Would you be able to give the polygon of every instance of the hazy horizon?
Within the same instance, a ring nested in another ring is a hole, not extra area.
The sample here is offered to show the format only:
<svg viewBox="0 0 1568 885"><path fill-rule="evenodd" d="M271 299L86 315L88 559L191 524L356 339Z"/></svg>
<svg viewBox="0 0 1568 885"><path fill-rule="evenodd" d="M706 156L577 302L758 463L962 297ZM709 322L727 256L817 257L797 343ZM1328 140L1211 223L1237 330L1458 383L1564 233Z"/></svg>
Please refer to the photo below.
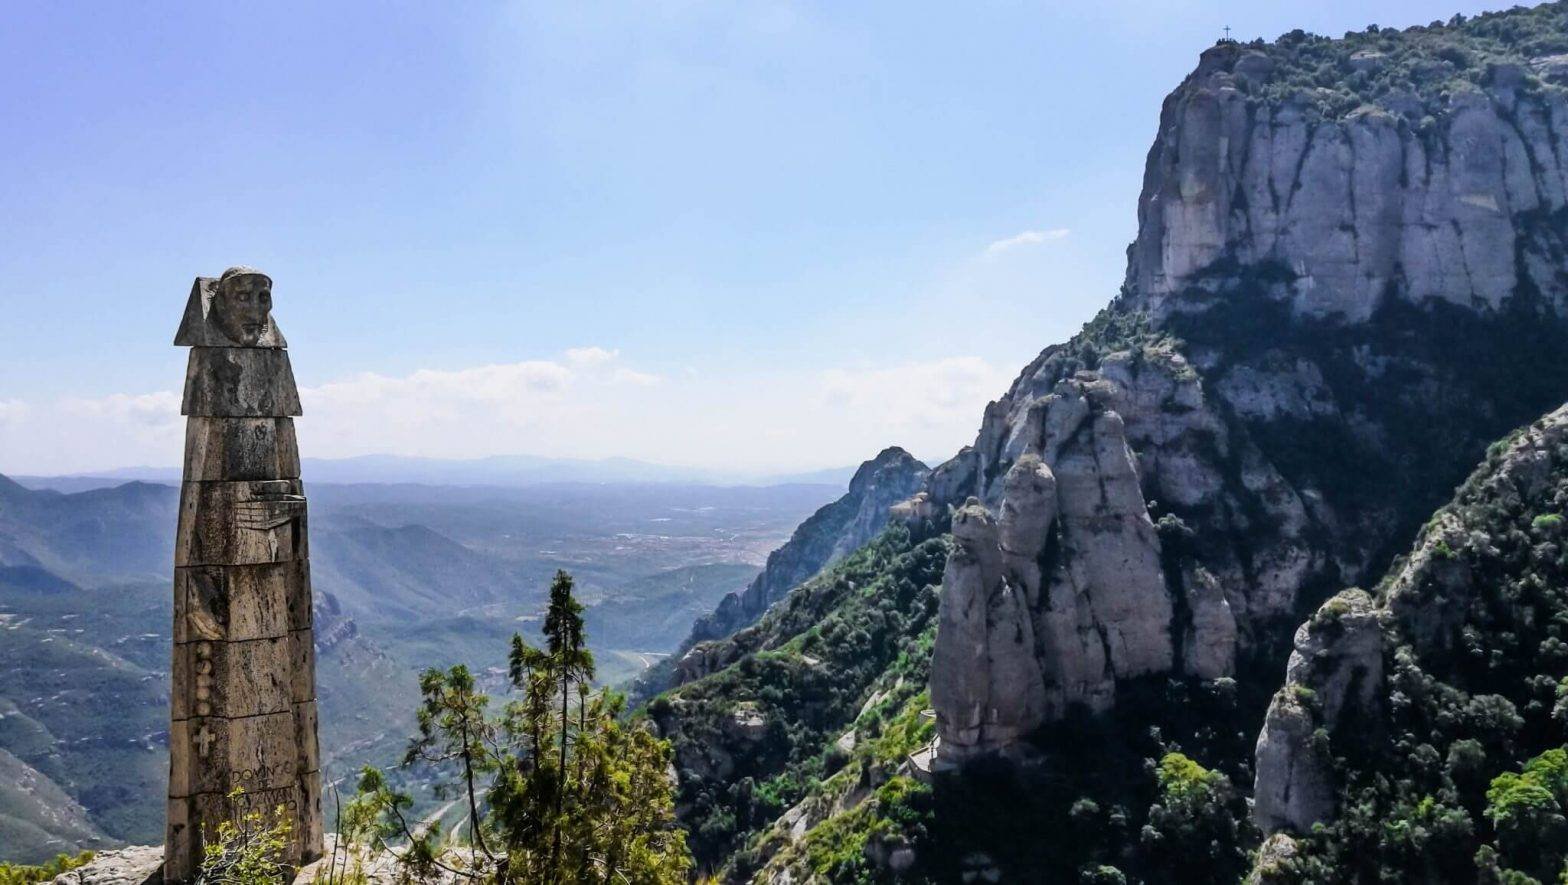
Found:
<svg viewBox="0 0 1568 885"><path fill-rule="evenodd" d="M412 485L505 486L584 483L613 485L618 484L735 485L758 486L795 484L845 486L860 465L849 464L812 470L777 472L729 471L696 464L667 463L616 456L598 459L549 458L526 455L496 455L477 458L438 458L372 453L341 458L302 458L302 477L314 484L408 484ZM181 464L133 464L64 473L0 473L4 477L28 487L62 489L76 481L95 481L81 488L105 487L133 481L178 485L183 477ZM920 459L933 466L946 459Z"/></svg>

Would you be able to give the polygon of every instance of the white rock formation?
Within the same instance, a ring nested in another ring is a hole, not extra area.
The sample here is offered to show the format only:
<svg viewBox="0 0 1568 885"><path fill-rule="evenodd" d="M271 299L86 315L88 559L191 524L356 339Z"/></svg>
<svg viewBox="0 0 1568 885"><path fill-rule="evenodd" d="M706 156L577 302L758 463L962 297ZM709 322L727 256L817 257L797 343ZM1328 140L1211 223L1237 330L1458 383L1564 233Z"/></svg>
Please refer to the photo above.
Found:
<svg viewBox="0 0 1568 885"><path fill-rule="evenodd" d="M1019 577L1005 564L1000 538L1009 536L1009 527L999 527L979 501L971 501L953 515L953 531L956 547L947 564L933 659L931 691L944 757L959 758L1006 747L1043 723L1045 712L1045 692L1041 671L1036 661L1033 628Z"/></svg>
<svg viewBox="0 0 1568 885"><path fill-rule="evenodd" d="M1167 99L1148 161L1123 295L1076 339L1045 350L985 412L975 443L930 473L923 504L956 508L973 495L997 518L1004 551L1040 551L1007 559L1004 570L1030 611L1049 721L1074 704L1107 710L1122 679L1156 672L1210 679L1232 674L1246 656L1284 638L1305 595L1370 579L1390 547L1438 504L1490 440L1562 399L1550 384L1534 384L1533 400L1488 395L1500 373L1548 370L1565 344L1557 325L1525 356L1507 314L1520 308L1560 319L1568 306L1568 91L1536 85L1530 76L1568 83L1561 59L1490 66L1480 86L1416 93L1368 90L1376 104L1341 108L1342 93L1288 91L1279 78L1300 76L1286 48L1224 44L1204 52L1196 71ZM1010 517L1013 469L1036 457L1054 482L1055 506L1031 521ZM1347 57L1347 70L1363 80L1388 72L1395 59L1366 50ZM1472 321L1476 330L1448 353L1434 353L1428 329ZM1393 491L1371 500L1352 487L1356 468L1372 479L1397 473ZM1429 67L1413 74L1436 83L1454 71L1442 58L1399 58L1397 64ZM958 567L945 592L973 605L976 575ZM959 698L932 702L959 735ZM932 682L988 684L990 677L935 675ZM1466 579L1453 565L1445 581Z"/></svg>
<svg viewBox="0 0 1568 885"><path fill-rule="evenodd" d="M1446 125L1422 125L1427 108L1415 100L1364 106L1342 119L1322 119L1305 93L1280 103L1259 103L1251 94L1266 77L1244 47L1229 43L1205 51L1196 72L1166 101L1140 204L1140 234L1131 251L1127 287L1158 313L1185 309L1183 294L1210 286L1205 276L1221 259L1242 267L1272 264L1289 273L1257 294L1286 299L1298 313L1365 321L1391 296L1419 302L1435 299L1466 307L1501 305L1519 282L1514 250L1521 235L1516 216L1561 209L1568 189L1568 146L1561 137L1568 122L1568 101L1560 91L1525 91L1504 71L1494 73L1486 91L1460 92L1443 109ZM1352 68L1377 66L1382 57L1364 52L1351 57ZM1560 246L1568 233L1558 230L1554 237Z"/></svg>
<svg viewBox="0 0 1568 885"><path fill-rule="evenodd" d="M1286 683L1272 701L1256 748L1254 820L1265 833L1288 830L1306 834L1314 823L1329 819L1334 811L1334 778L1327 738L1340 726L1350 709L1358 710L1364 722L1376 721L1378 697L1383 687L1384 640L1380 614L1367 592L1353 588L1335 596L1298 630L1287 668Z"/></svg>

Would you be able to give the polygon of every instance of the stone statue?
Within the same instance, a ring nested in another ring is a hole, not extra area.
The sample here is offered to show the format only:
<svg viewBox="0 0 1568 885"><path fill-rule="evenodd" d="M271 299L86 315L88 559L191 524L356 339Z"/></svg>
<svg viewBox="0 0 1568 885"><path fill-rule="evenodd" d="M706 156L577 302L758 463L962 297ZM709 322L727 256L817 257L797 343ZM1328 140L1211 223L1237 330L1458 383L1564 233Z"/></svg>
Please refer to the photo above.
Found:
<svg viewBox="0 0 1568 885"><path fill-rule="evenodd" d="M259 809L270 823L275 808L283 807L293 827L287 861L298 866L322 856L323 844L306 512L292 417L302 413L284 342L271 316L271 279L254 268L233 267L217 278L197 278L174 344L191 347L182 411L188 418L175 560L169 792L164 870L165 882L190 882L198 874L205 842L221 823Z"/></svg>

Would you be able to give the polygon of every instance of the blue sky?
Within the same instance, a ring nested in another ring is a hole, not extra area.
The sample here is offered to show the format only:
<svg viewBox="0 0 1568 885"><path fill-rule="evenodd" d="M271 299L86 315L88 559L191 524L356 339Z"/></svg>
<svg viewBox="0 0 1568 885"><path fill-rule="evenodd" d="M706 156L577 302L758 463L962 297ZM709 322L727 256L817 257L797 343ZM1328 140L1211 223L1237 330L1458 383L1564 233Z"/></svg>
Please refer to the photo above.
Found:
<svg viewBox="0 0 1568 885"><path fill-rule="evenodd" d="M186 354L169 345L192 277L244 262L268 269L308 412L298 426L307 456L359 454L619 456L732 469L787 470L853 463L894 442L937 460L972 438L982 408L1039 349L1070 334L1116 292L1134 231L1137 190L1161 102L1228 23L1239 38L1417 24L1497 4L1409 2L1107 2L1091 3L53 3L10 3L0 38L0 119L8 120L0 210L0 472L71 472L179 460L177 393Z"/></svg>

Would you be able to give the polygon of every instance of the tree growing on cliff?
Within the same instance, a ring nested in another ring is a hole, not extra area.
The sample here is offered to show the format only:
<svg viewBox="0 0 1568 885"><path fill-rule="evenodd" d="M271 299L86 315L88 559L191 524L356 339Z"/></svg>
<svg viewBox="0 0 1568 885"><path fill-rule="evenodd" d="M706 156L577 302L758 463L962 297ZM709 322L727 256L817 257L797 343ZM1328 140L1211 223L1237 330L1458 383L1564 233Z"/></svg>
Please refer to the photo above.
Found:
<svg viewBox="0 0 1568 885"><path fill-rule="evenodd" d="M594 664L570 575L559 571L552 584L542 649L514 634L508 670L514 695L496 715L466 667L427 671L421 680L420 732L410 746L408 760L429 763L449 777L444 786L467 806L466 827L450 835L467 841L463 852L449 849L438 822L410 820L412 798L391 788L380 772L366 768L357 795L344 814L345 835L396 855L406 874L415 881L443 873L475 880L511 883L604 882L684 883L692 863L682 832L673 826L673 790L666 776L671 750L642 723L624 721L624 699L616 693L593 689Z"/></svg>

